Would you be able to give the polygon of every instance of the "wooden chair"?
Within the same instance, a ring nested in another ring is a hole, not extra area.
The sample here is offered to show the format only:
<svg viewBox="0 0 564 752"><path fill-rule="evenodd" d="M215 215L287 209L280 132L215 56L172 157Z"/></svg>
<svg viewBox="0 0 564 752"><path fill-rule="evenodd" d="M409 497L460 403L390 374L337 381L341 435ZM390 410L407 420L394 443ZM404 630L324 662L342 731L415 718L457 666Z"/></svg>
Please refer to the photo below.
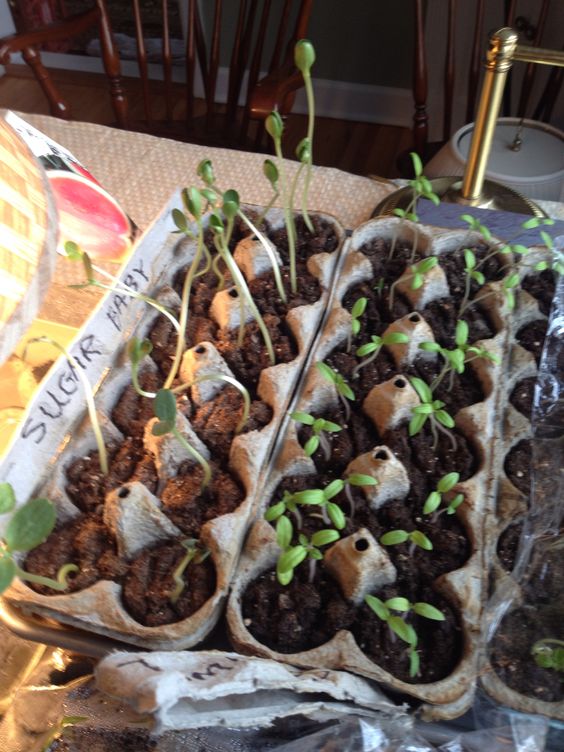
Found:
<svg viewBox="0 0 564 752"><path fill-rule="evenodd" d="M208 16L202 19L201 4L194 0L186 0L185 85L180 99L173 94L180 91L173 83L168 14L168 0L163 0L162 57L163 85L149 81L145 37L139 0L132 0L136 25L137 55L141 80L143 107L143 121L134 123L133 128L201 143L244 148L259 148L263 134L262 121L276 107L283 116L291 110L296 90L302 86L301 76L293 64L293 46L298 39L306 37L313 0L286 0L276 3L269 0L243 0L227 2L216 0L207 3ZM220 61L228 61L228 76L220 105L217 101ZM267 32L277 30L270 52L266 47ZM197 102L195 96L198 73L202 82L201 101ZM226 12L236 10L232 26L225 24ZM258 125L251 127L252 121L261 121Z"/></svg>
<svg viewBox="0 0 564 752"><path fill-rule="evenodd" d="M487 47L489 30L508 25L520 31L525 44L541 46L551 7L551 0L539 0L537 18L532 22L518 15L519 5L518 0L470 0L474 7L472 28L463 29L465 38L472 37L472 45L465 90L466 103L464 120L455 124L453 117L453 104L459 91L456 78L461 61L457 56L456 21L461 8L455 0L445 0L439 4L428 5L428 13L433 13L432 22L436 25L443 23L443 32L446 39L446 48L442 71L442 85L438 82L432 83L442 89L442 131L439 141L429 142L429 116L428 112L429 68L428 56L432 54L426 44L424 5L423 0L413 0L415 27L415 41L413 74L414 122L413 133L414 149L426 162L447 142L457 128L474 119L485 51ZM524 72L516 109L511 113L511 78L507 84L504 98L503 115L527 116L546 121L550 119L562 82L562 69L553 68L546 84L542 90L535 108L531 103L538 66L528 64ZM409 175L410 165L402 158L399 163L402 174ZM487 28L484 22L485 12L489 11L488 20L495 25ZM497 13L494 19L492 11Z"/></svg>
<svg viewBox="0 0 564 752"><path fill-rule="evenodd" d="M0 39L0 64L10 63L10 58L13 53L21 52L23 59L30 67L49 103L51 115L66 119L71 119L71 110L57 89L42 61L38 47L46 42L63 42L78 36L94 26L98 27L100 39L103 64L108 81L111 100L117 124L124 129L128 125L126 97L122 85L119 58L113 37L107 10L105 0L94 0L94 6L86 11L66 17L62 20L30 31L18 32L10 36Z"/></svg>
<svg viewBox="0 0 564 752"><path fill-rule="evenodd" d="M103 60L117 122L121 127L179 139L215 145L243 148L260 148L264 134L262 121L274 107L284 116L291 110L296 92L302 85L302 78L293 63L293 46L298 39L305 38L314 0L242 0L226 2L216 0L202 4L194 0L183 0L186 11L185 84L174 83L168 0L162 0L161 80L151 80L141 0L133 0L131 13L134 22L140 80L138 85L128 78L126 95L120 73L120 61L112 33L105 0L96 0L92 9L37 30L21 33L0 40L0 63L9 62L10 54L20 51L36 77L49 101L52 115L70 119L71 111L58 92L41 60L37 46L47 41L61 41L76 36L95 24L99 26ZM217 102L220 61L229 61L224 103ZM222 21L233 8L237 10L235 23L222 28ZM203 83L202 100L196 100L196 86L199 79ZM274 36L270 51L265 44L266 36ZM212 12L202 19L201 5Z"/></svg>

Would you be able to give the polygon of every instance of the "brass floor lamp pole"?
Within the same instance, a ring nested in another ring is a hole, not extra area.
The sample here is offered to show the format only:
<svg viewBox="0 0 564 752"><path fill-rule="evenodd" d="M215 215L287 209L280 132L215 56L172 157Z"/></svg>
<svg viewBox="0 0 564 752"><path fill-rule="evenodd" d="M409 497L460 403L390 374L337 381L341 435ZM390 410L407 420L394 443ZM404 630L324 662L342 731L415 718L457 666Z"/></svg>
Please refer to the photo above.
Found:
<svg viewBox="0 0 564 752"><path fill-rule="evenodd" d="M485 180L485 174L507 75L514 61L564 66L564 53L559 51L519 45L517 32L510 28L502 28L491 35L485 63L485 72L472 139L463 177L445 177L431 180L434 190L444 201L466 205L544 216L544 212L532 201L508 187L496 182ZM378 208L379 213L388 213L397 207L406 208L413 194L410 187L391 194Z"/></svg>

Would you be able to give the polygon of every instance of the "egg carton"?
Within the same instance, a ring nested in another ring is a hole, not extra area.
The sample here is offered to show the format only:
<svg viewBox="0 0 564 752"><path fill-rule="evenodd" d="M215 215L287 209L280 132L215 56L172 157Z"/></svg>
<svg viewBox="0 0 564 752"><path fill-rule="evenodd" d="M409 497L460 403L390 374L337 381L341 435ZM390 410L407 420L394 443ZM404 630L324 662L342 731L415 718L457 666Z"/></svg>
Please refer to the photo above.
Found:
<svg viewBox="0 0 564 752"><path fill-rule="evenodd" d="M171 624L147 627L135 620L123 607L120 583L101 579L86 589L66 594L42 595L17 580L3 596L26 614L36 614L76 628L149 649L178 649L192 647L201 641L216 624L234 572L248 523L261 497L263 478L267 476L272 448L323 314L345 233L334 218L318 214L333 225L339 245L332 253L319 252L308 258L308 271L319 280L321 293L319 301L291 309L285 319L295 339L298 353L293 361L263 369L255 393L272 409L272 420L261 429L236 436L229 453L229 468L244 488L244 500L235 510L204 523L200 537L207 547L216 572L216 586L212 596L193 615ZM0 473L3 480L12 483L19 503L39 492L55 501L59 520L63 525L81 514L65 490L67 468L72 461L97 449L85 410L84 399L73 372L65 358L58 359L30 406L23 427L3 460ZM69 350L96 389L96 401L105 441L119 442L124 438L112 421L112 409L130 380L130 369L125 352L131 336L146 337L159 314L145 305L113 292L106 295ZM178 193L140 240L120 277L123 282L173 308L180 302L171 286L178 271L188 265L194 257L196 244L175 232L170 212L183 206ZM138 482L126 483L106 495L103 520L115 537L119 553L127 559L161 541L186 539L164 513L159 498ZM160 488L189 457L170 436L153 437L149 426L145 428L144 446L154 456ZM211 371L229 373L229 368L210 341L193 346L184 356L181 372L182 379ZM217 292L210 310L220 327L232 329L239 325L241 306L227 291ZM247 280L269 269L263 251L245 247L234 255ZM177 428L205 457L213 456L213 446L206 447L191 428L189 419L177 413ZM215 382L201 383L195 401L206 403L222 385ZM274 209L266 215L272 229L283 226L283 211ZM153 362L146 357L143 368L155 369Z"/></svg>
<svg viewBox="0 0 564 752"><path fill-rule="evenodd" d="M262 518L281 479L293 475L308 475L316 469L298 442L295 423L290 423L263 495L264 500L261 512L249 536L229 598L227 616L232 642L239 651L304 667L346 670L380 682L384 687L416 699L421 705L422 716L429 720L450 719L462 714L472 705L480 666L481 630L487 587L488 520L495 514L496 498L497 459L489 449L498 435L504 399L508 347L514 333L507 325L509 313L500 282L490 282L484 290L490 293L483 304L497 333L481 343L493 354L499 356L500 362L476 360L474 372L482 387L484 400L461 409L455 416L455 426L473 445L479 461L475 474L455 486L466 498L456 512L470 540L470 555L464 566L440 576L433 585L458 611L463 645L460 660L449 676L430 683L400 681L363 653L350 630L339 631L323 645L299 653L281 653L259 642L250 632L241 605L246 588L262 574L273 569L280 552L273 527ZM415 234L422 256L443 255L480 241L477 235L414 225L397 219L381 218L366 223L355 230L341 263L328 316L314 349L297 400L297 409L319 416L338 402L336 390L320 373L313 361L323 361L334 348L344 345L351 329L351 314L341 305L346 291L361 281L374 281L372 265L361 249L374 238L411 242ZM390 582L378 574L386 571L387 553L373 537L359 552L354 542L363 532L359 531L327 548L324 561L343 589L360 603L364 595ZM391 324L389 330L407 332L412 344L388 346L399 372L419 354L418 342L434 338L424 319L425 305L444 296L448 286L443 271L438 267L416 292L405 283L402 291L409 299L411 312ZM379 430L408 417L414 399L404 377L401 389L394 387L399 375L372 390L361 408ZM375 447L372 457L357 457L349 466L353 472L370 472L379 479L380 501L408 494L401 464L386 447L378 446L378 434L375 430ZM374 458L376 453L387 451L386 462ZM368 496L370 487L363 491Z"/></svg>

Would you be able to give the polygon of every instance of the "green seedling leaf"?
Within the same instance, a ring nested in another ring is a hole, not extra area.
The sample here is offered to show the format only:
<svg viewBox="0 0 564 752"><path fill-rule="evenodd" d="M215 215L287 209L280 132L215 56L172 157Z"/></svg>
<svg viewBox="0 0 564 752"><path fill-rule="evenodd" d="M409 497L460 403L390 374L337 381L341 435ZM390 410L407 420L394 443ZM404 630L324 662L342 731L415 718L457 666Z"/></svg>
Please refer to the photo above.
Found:
<svg viewBox="0 0 564 752"><path fill-rule="evenodd" d="M279 172L277 167L273 161L269 159L265 159L263 166L263 172L268 181L269 181L276 191L279 178Z"/></svg>
<svg viewBox="0 0 564 752"><path fill-rule="evenodd" d="M382 340L382 344L386 345L397 344L405 344L409 341L409 337L405 333L397 332L393 332L383 336Z"/></svg>
<svg viewBox="0 0 564 752"><path fill-rule="evenodd" d="M319 505L325 503L326 499L324 491L320 489L309 489L304 491L296 492L293 497L297 503L305 505Z"/></svg>
<svg viewBox="0 0 564 752"><path fill-rule="evenodd" d="M389 619L390 615L389 609L385 605L383 601L376 597L371 595L366 595L364 599L366 603L371 609L381 620L386 621Z"/></svg>
<svg viewBox="0 0 564 752"><path fill-rule="evenodd" d="M11 584L16 574L16 564L10 556L6 556L0 559L0 594L2 594Z"/></svg>
<svg viewBox="0 0 564 752"><path fill-rule="evenodd" d="M224 225L222 219L216 211L211 213L209 221L210 226L213 232L220 235L224 232Z"/></svg>
<svg viewBox="0 0 564 752"><path fill-rule="evenodd" d="M66 241L64 245L64 249L66 254L69 259L74 261L78 261L82 259L82 252L79 247L75 242L71 241Z"/></svg>
<svg viewBox="0 0 564 752"><path fill-rule="evenodd" d="M434 413L436 418L441 424L447 428L453 428L455 425L455 421L446 411L442 410L438 410Z"/></svg>
<svg viewBox="0 0 564 752"><path fill-rule="evenodd" d="M320 440L318 436L311 436L306 442L304 446L304 452L307 457L311 457L317 450L320 444Z"/></svg>
<svg viewBox="0 0 564 752"><path fill-rule="evenodd" d="M457 508L463 503L464 499L464 495L462 493L458 493L452 500L446 510L447 514L450 515L454 514Z"/></svg>
<svg viewBox="0 0 564 752"><path fill-rule="evenodd" d="M366 309L367 303L368 302L366 297L362 297L357 299L354 304L352 308L351 313L352 317L356 319L363 315Z"/></svg>
<svg viewBox="0 0 564 752"><path fill-rule="evenodd" d="M291 522L286 516L279 516L276 527L276 539L278 544L282 549L286 549L290 546L293 534L293 527Z"/></svg>
<svg viewBox="0 0 564 752"><path fill-rule="evenodd" d="M437 485L437 490L441 493L445 493L449 491L458 483L460 476L458 472L453 472L447 474L440 479Z"/></svg>
<svg viewBox="0 0 564 752"><path fill-rule="evenodd" d="M412 284L411 286L413 290L417 290L418 289L423 285L424 279L423 275L419 273L415 273L412 280Z"/></svg>
<svg viewBox="0 0 564 752"><path fill-rule="evenodd" d="M434 267L438 265L439 261L436 256L432 256L422 260L417 264L415 268L418 273L423 275L431 271Z"/></svg>
<svg viewBox="0 0 564 752"><path fill-rule="evenodd" d="M479 271L472 271L470 276L473 279L480 285L483 285L485 282L485 277L483 273Z"/></svg>
<svg viewBox="0 0 564 752"><path fill-rule="evenodd" d="M198 165L197 170L197 174L203 181L207 186L212 186L215 181L215 177L211 160L205 159Z"/></svg>
<svg viewBox="0 0 564 752"><path fill-rule="evenodd" d="M312 157L311 146L310 140L305 136L298 144L295 151L295 154L299 162L306 164L310 161Z"/></svg>
<svg viewBox="0 0 564 752"><path fill-rule="evenodd" d="M282 501L273 505L267 509L264 516L265 520L269 521L273 521L279 518L286 510L286 504Z"/></svg>
<svg viewBox="0 0 564 752"><path fill-rule="evenodd" d="M187 219L185 215L182 211L175 207L172 211L172 218L174 223L178 230L185 233L188 229L188 223Z"/></svg>
<svg viewBox="0 0 564 752"><path fill-rule="evenodd" d="M347 477L346 481L349 485L354 486L362 487L363 486L372 486L377 485L378 481L372 476L364 474L352 474Z"/></svg>
<svg viewBox="0 0 564 752"><path fill-rule="evenodd" d="M339 432L343 429L342 428L341 426L333 422L325 420L323 420L323 425L321 430L325 431L330 433Z"/></svg>
<svg viewBox="0 0 564 752"><path fill-rule="evenodd" d="M418 347L422 350L428 352L440 352L442 349L438 343L428 341L430 342L423 342L419 343Z"/></svg>
<svg viewBox="0 0 564 752"><path fill-rule="evenodd" d="M326 510L329 517L334 526L337 530L341 530L345 528L346 524L346 519L344 514L340 507L336 504L332 502L328 502L326 506Z"/></svg>
<svg viewBox="0 0 564 752"><path fill-rule="evenodd" d="M295 411L290 414L290 416L293 420L302 424L312 426L315 421L314 417L306 413L298 411Z"/></svg>
<svg viewBox="0 0 564 752"><path fill-rule="evenodd" d="M464 249L464 257L465 261L466 271L471 271L475 268L476 264L476 258L474 253L468 249Z"/></svg>
<svg viewBox="0 0 564 752"><path fill-rule="evenodd" d="M278 561L277 570L281 572L286 572L294 569L306 559L307 555L307 549L302 545L297 545L284 552L280 557Z"/></svg>
<svg viewBox="0 0 564 752"><path fill-rule="evenodd" d="M15 507L16 501L14 492L11 484L3 481L0 485L0 515L10 511Z"/></svg>
<svg viewBox="0 0 564 752"><path fill-rule="evenodd" d="M411 604L408 599L403 597L393 597L395 598L388 599L385 603L386 607L389 609L401 612L409 612Z"/></svg>
<svg viewBox="0 0 564 752"><path fill-rule="evenodd" d="M223 212L226 218L231 220L235 218L239 209L240 203L239 196L236 190L230 189L223 194L223 207L222 205Z"/></svg>
<svg viewBox="0 0 564 752"><path fill-rule="evenodd" d="M127 347L127 354L133 365L138 365L141 360L151 352L153 347L151 341L144 339L140 340L136 337L132 337L129 341Z"/></svg>
<svg viewBox="0 0 564 752"><path fill-rule="evenodd" d="M418 178L422 175L423 169L422 163L421 159L418 154L414 152L410 152L410 156L416 178Z"/></svg>
<svg viewBox="0 0 564 752"><path fill-rule="evenodd" d="M432 514L440 506L441 500L441 495L436 491L432 491L428 496L423 507L423 514Z"/></svg>
<svg viewBox="0 0 564 752"><path fill-rule="evenodd" d="M409 672L410 678L414 678L418 676L420 672L420 659L419 654L416 649L411 649L409 653Z"/></svg>
<svg viewBox="0 0 564 752"><path fill-rule="evenodd" d="M267 117L265 121L265 128L273 140L278 141L281 139L284 127L282 119L279 113L274 109Z"/></svg>
<svg viewBox="0 0 564 752"><path fill-rule="evenodd" d="M432 543L426 535L420 531L417 530L410 533L409 537L412 543L423 549L429 551L434 549Z"/></svg>
<svg viewBox="0 0 564 752"><path fill-rule="evenodd" d="M202 211L202 194L196 187L190 187L183 195L187 209L197 221L201 219Z"/></svg>
<svg viewBox="0 0 564 752"><path fill-rule="evenodd" d="M455 331L455 342L458 347L460 347L466 344L468 340L469 332L469 328L467 322L463 320L458 320Z"/></svg>
<svg viewBox="0 0 564 752"><path fill-rule="evenodd" d="M545 246L549 249L553 249L554 246L553 239L547 232L541 230L540 235L541 237Z"/></svg>
<svg viewBox="0 0 564 752"><path fill-rule="evenodd" d="M310 548L308 552L309 559L313 559L318 561L323 559L323 555L318 549L314 548Z"/></svg>
<svg viewBox="0 0 564 752"><path fill-rule="evenodd" d="M413 604L412 608L413 612L419 615L428 619L440 621L445 621L445 616L441 611L435 607L429 604L422 602L418 602Z"/></svg>
<svg viewBox="0 0 564 752"><path fill-rule="evenodd" d="M538 228L541 224L540 218L538 217L533 217L521 223L521 227L526 230L530 229L534 229Z"/></svg>
<svg viewBox="0 0 564 752"><path fill-rule="evenodd" d="M326 486L323 493L326 500L328 500L339 494L343 490L345 485L344 481L340 479L336 479Z"/></svg>
<svg viewBox="0 0 564 752"><path fill-rule="evenodd" d="M411 384L416 391L419 397L424 403L428 403L432 401L432 393L430 388L425 381L417 377L412 377L409 379Z"/></svg>
<svg viewBox="0 0 564 752"><path fill-rule="evenodd" d="M52 502L44 498L36 498L30 500L16 511L7 525L5 536L5 541L9 551L29 551L45 541L54 528L56 519L56 510Z"/></svg>
<svg viewBox="0 0 564 752"><path fill-rule="evenodd" d="M318 370L325 379L335 384L336 380L338 374L331 368L323 362L317 362L316 366Z"/></svg>
<svg viewBox="0 0 564 752"><path fill-rule="evenodd" d="M294 51L294 58L295 64L302 74L308 75L316 59L314 47L308 39L301 39L296 43Z"/></svg>
<svg viewBox="0 0 564 752"><path fill-rule="evenodd" d="M334 542L340 538L339 532L336 530L327 529L325 530L317 531L312 535L311 540L312 545L317 546L324 546Z"/></svg>
<svg viewBox="0 0 564 752"><path fill-rule="evenodd" d="M423 427L425 423L427 418L426 414L419 413L414 415L410 421L408 430L409 436L413 436L417 434Z"/></svg>
<svg viewBox="0 0 564 752"><path fill-rule="evenodd" d="M409 539L409 535L407 531L403 530L395 530L387 533L380 537L380 543L385 546L401 544L405 542Z"/></svg>
<svg viewBox="0 0 564 752"><path fill-rule="evenodd" d="M172 391L167 389L160 389L157 393L154 403L154 410L156 417L158 417L160 421L170 424L175 425L176 417L176 399Z"/></svg>
<svg viewBox="0 0 564 752"><path fill-rule="evenodd" d="M515 273L510 275L504 280L503 284L503 288L507 290L516 287L519 283L519 273Z"/></svg>
<svg viewBox="0 0 564 752"><path fill-rule="evenodd" d="M413 639L413 634L409 627L404 620L404 619L399 616L390 616L387 622L391 630L406 643L411 644Z"/></svg>

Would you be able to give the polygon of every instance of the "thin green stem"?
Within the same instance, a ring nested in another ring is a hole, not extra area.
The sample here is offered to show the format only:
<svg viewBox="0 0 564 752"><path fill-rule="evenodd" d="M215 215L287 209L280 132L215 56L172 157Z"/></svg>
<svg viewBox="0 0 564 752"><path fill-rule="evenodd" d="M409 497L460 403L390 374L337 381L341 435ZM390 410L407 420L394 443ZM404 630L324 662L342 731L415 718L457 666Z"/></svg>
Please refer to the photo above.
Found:
<svg viewBox="0 0 564 752"><path fill-rule="evenodd" d="M78 566L71 564L67 564L60 568L56 580L43 576L30 573L22 569L16 564L15 574L22 580L45 586L57 591L64 591L68 588L67 575L71 572L79 571Z"/></svg>
<svg viewBox="0 0 564 752"><path fill-rule="evenodd" d="M375 351L367 358L366 358L358 364L355 367L352 372L351 377L352 379L356 379L360 370L368 365L376 359L381 349L381 345L375 349Z"/></svg>
<svg viewBox="0 0 564 752"><path fill-rule="evenodd" d="M278 292L283 302L286 303L287 299L282 280L277 258L267 238L261 233L253 222L239 209L238 215L245 223L261 243L268 255L270 260L274 277ZM277 193L265 210L265 214L272 205L275 197L279 195Z"/></svg>
<svg viewBox="0 0 564 752"><path fill-rule="evenodd" d="M92 389L86 375L73 356L61 345L50 337L42 336L28 341L26 345L26 350L29 345L38 342L45 342L52 345L62 353L70 364L73 371L82 383L84 390L88 413L98 449L100 469L104 475L108 475L108 461L106 449L97 416Z"/></svg>
<svg viewBox="0 0 564 752"><path fill-rule="evenodd" d="M311 180L313 157L313 142L315 119L315 105L313 89L311 78L309 72L302 72L305 87L308 111L308 122L307 137L309 144L309 152L305 180L302 195L302 214L306 225L310 233L314 231L308 212L307 205L309 189Z"/></svg>
<svg viewBox="0 0 564 752"><path fill-rule="evenodd" d="M209 485L212 475L210 465L200 452L193 447L180 432L175 426L170 431L186 450L200 465L203 471L202 491Z"/></svg>
<svg viewBox="0 0 564 752"><path fill-rule="evenodd" d="M296 254L296 247L295 225L292 208L291 199L291 193L288 187L288 183L281 146L281 139L274 139L275 153L280 162L280 177L282 185L282 193L284 197L284 213L288 239L289 260L290 268L290 280L292 293L297 293Z"/></svg>
<svg viewBox="0 0 564 752"><path fill-rule="evenodd" d="M153 399L156 397L156 393L152 392L148 392L143 389L140 384L139 379L138 367L132 367L131 374L132 384L136 392L141 396L146 398Z"/></svg>

